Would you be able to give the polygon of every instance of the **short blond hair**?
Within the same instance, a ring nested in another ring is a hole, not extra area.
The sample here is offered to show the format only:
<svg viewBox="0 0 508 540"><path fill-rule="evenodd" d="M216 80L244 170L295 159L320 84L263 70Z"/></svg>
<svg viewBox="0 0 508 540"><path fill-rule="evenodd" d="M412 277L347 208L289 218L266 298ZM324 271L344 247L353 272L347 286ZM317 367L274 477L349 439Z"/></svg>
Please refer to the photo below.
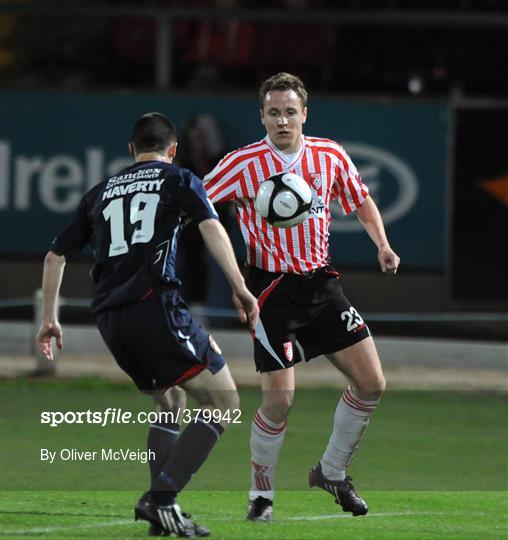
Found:
<svg viewBox="0 0 508 540"><path fill-rule="evenodd" d="M265 80L261 85L259 91L259 98L260 108L263 109L266 97L268 93L274 90L284 91L287 90L293 90L299 97L302 105L302 109L306 107L307 103L308 93L302 80L296 76L286 72L281 72Z"/></svg>

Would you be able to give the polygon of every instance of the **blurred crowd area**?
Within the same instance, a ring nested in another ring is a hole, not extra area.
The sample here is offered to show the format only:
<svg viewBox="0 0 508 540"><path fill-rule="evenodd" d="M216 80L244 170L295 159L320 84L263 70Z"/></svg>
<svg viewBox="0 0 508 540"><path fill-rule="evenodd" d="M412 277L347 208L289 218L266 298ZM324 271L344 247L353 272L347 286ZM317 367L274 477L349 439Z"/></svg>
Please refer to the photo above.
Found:
<svg viewBox="0 0 508 540"><path fill-rule="evenodd" d="M82 2L30 0L0 1L0 86L8 89L110 90L150 90L156 87L157 29L161 13L170 14L169 89L195 91L253 90L265 77L282 70L298 73L311 90L348 94L440 97L453 96L508 96L508 23L498 24L501 19L508 17L508 2L504 0L344 0L140 0L129 2L99 0ZM295 17L293 21L230 16L203 18L170 15L175 8L197 13L208 8L219 14L247 11L267 16L272 9ZM360 16L355 21L323 18L306 22L304 14L322 12L334 13L337 9ZM417 16L449 17L450 13L457 16L457 22L419 24ZM401 24L393 21L387 16L410 11L414 21ZM361 18L362 14L372 10L386 14L386 18ZM474 17L494 15L489 22L474 25ZM71 12L77 6L89 9L86 14ZM129 8L138 8L135 16L124 11ZM146 16L136 14L146 6Z"/></svg>

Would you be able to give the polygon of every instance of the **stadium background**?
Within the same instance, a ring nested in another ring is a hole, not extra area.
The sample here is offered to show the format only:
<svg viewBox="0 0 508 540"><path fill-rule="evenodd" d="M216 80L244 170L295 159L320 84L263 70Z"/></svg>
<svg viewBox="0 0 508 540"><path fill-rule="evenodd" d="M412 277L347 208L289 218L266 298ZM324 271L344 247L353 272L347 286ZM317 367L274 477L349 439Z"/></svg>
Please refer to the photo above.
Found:
<svg viewBox="0 0 508 540"><path fill-rule="evenodd" d="M49 438L34 422L32 407L22 414L17 406L20 396L32 403L36 394L48 408L56 396L63 408L73 409L69 395L83 393L81 400L107 404L107 394L118 397L113 389L79 376L124 380L106 352L85 306L91 291L86 254L67 267L63 287L62 319L66 332L66 349L58 359L57 382L32 377L34 368L49 375L51 367L34 358L33 338L37 316L34 292L39 288L43 255L56 232L67 222L82 194L106 174L128 162L126 147L130 126L141 113L157 109L175 120L180 133L179 160L200 174L206 173L222 153L264 136L257 109L257 89L261 80L282 69L301 75L311 93L306 133L336 139L348 149L383 213L391 243L403 260L395 280L378 272L375 248L352 220L335 215L330 254L344 281L346 291L376 334L394 396L386 407L403 431L413 422L423 426L414 447L443 437L443 453L459 449L462 433L439 423L453 408L473 417L463 422L470 453L463 463L474 463L478 474L468 488L455 461L443 462L450 469L443 490L506 490L508 484L506 456L508 452L506 406L507 378L507 254L508 154L505 147L508 124L508 8L503 0L460 0L400 2L393 0L280 0L276 1L214 0L116 2L98 1L74 2L0 1L0 339L4 429L1 473L7 496L1 506L17 513L15 477L19 474L18 451L42 471L37 479L25 478L24 489L72 489L81 469L70 467L52 478L34 456L34 440ZM241 384L255 384L248 339L233 318L227 285L203 250L195 230L187 230L182 248L181 271L187 278L186 295L207 326L215 330ZM315 389L345 382L320 361L300 368L300 382ZM385 476L367 482L366 489L433 490L425 467L420 476L401 475L398 482L383 484ZM364 475L378 469L374 443L385 444L393 434L368 431ZM220 208L221 218L232 236L240 262L244 251L229 207ZM280 488L299 489L305 486L290 481L300 464L289 460ZM213 474L207 485L208 474L198 488L243 489L243 484L219 487ZM478 463L480 448L469 444L481 434L488 451ZM50 503L34 499L33 510L52 512ZM26 425L26 440L20 449L16 426ZM100 489L119 488L105 473ZM403 409L418 401L413 417L404 417ZM496 537L496 526L480 531L485 537ZM246 410L256 399L246 390ZM433 422L422 420L430 405ZM470 405L483 402L482 416ZM415 400L412 389L426 389ZM303 400L314 401L312 388ZM395 452L392 461L408 458ZM436 449L435 463L443 459ZM407 471L419 460L407 462ZM213 463L220 468L220 453ZM76 436L91 437L86 430Z"/></svg>

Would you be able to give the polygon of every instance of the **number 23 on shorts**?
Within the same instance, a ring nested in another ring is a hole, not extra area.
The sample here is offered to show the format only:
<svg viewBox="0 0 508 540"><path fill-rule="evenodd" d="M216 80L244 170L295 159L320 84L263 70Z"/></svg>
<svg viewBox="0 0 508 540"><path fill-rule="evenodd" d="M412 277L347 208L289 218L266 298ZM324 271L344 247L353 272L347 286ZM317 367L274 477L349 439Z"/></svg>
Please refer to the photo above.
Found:
<svg viewBox="0 0 508 540"><path fill-rule="evenodd" d="M348 332L352 332L356 333L366 325L363 319L353 306L348 309L342 312L340 316L342 321L346 321L346 329Z"/></svg>

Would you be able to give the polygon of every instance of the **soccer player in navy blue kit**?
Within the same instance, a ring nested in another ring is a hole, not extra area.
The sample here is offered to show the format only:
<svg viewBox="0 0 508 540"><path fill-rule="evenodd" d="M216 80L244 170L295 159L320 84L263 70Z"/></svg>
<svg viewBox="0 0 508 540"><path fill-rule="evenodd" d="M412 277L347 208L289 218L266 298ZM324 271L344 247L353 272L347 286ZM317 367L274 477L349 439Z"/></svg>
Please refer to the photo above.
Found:
<svg viewBox="0 0 508 540"><path fill-rule="evenodd" d="M230 413L240 405L234 382L218 346L191 316L180 294L181 280L174 274L178 242L182 227L189 218L197 223L206 246L225 274L233 290L233 300L242 321L254 329L259 313L257 302L245 285L229 239L203 189L201 180L188 170L179 168L172 164L176 151L176 128L166 117L158 113L148 113L135 122L129 147L134 163L96 186L84 195L73 220L54 240L44 261L43 284L43 316L37 339L40 350L48 359L52 359L52 337L62 349L62 329L57 319L58 297L66 260L90 243L96 259L91 274L95 287L91 309L100 332L118 364L132 379L141 391L152 396L158 410L171 410L175 405L170 398L178 395L177 384L196 399L201 411L193 422L178 436L178 425L152 424L147 447L155 452L156 460L151 465L152 485L135 506L135 517L150 522L152 535L209 536L209 530L194 523L176 502L176 497L203 463L228 423L228 414L221 414L219 422L202 413L206 408Z"/></svg>

